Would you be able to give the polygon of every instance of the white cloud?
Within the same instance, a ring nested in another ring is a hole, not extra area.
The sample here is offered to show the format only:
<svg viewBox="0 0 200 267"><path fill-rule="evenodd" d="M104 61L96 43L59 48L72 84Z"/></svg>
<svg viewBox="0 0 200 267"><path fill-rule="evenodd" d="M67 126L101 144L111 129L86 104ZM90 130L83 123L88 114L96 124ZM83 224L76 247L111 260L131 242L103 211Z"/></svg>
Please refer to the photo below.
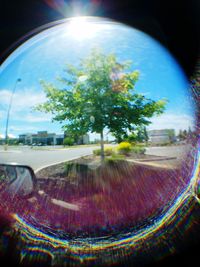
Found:
<svg viewBox="0 0 200 267"><path fill-rule="evenodd" d="M39 114L31 115L32 114L28 115L23 119L29 122L50 122L52 118L52 116L48 114Z"/></svg>
<svg viewBox="0 0 200 267"><path fill-rule="evenodd" d="M10 134L9 132L8 137L11 138L16 138L17 136L13 134ZM0 138L4 139L5 137L5 135L4 134L0 134Z"/></svg>
<svg viewBox="0 0 200 267"><path fill-rule="evenodd" d="M38 112L27 112L21 113L23 112L17 112L11 111L10 116L10 121L14 121L32 123L47 122L51 122L52 120L52 116L51 114L47 114ZM0 112L0 119L6 118L7 116L7 111L2 112L4 111Z"/></svg>
<svg viewBox="0 0 200 267"><path fill-rule="evenodd" d="M0 93L1 105L8 105L10 100L11 94L11 92L7 90L1 90Z"/></svg>
<svg viewBox="0 0 200 267"><path fill-rule="evenodd" d="M43 91L39 92L38 92L33 88L26 88L15 92L12 103L12 111L19 112L17 111L22 111L26 109L30 108L30 109L36 105L45 101L46 99L45 93ZM12 93L10 90L4 89L0 91L1 106L5 109L8 108L9 103L11 98Z"/></svg>
<svg viewBox="0 0 200 267"><path fill-rule="evenodd" d="M0 119L3 119L5 115L5 112L1 111L0 112Z"/></svg>
<svg viewBox="0 0 200 267"><path fill-rule="evenodd" d="M180 129L182 130L187 129L189 127L193 128L195 124L195 119L192 115L182 114L164 114L157 117L152 118L151 121L153 123L148 126L148 130L152 130L155 129L155 130L160 129L175 129L175 130L177 134Z"/></svg>
<svg viewBox="0 0 200 267"><path fill-rule="evenodd" d="M9 128L9 131L12 132L18 133L22 133L27 132L25 133L37 131L38 129L38 127L24 125L26 126L23 125L21 126L22 125L15 126L11 125Z"/></svg>
<svg viewBox="0 0 200 267"><path fill-rule="evenodd" d="M41 113L37 113L33 112L34 113L27 114L23 116L15 116L14 118L15 120L29 123L47 122L51 122L52 118L52 116L48 114Z"/></svg>
<svg viewBox="0 0 200 267"><path fill-rule="evenodd" d="M10 112L10 119L15 120L22 121L26 121L31 123L38 122L42 122L51 121L52 117L48 114L41 113L39 112L35 112L33 111L33 107L37 105L46 101L46 97L44 91L38 92L33 88L29 88L31 89L26 88L19 91L16 91L14 95ZM7 116L8 107L9 105L12 93L11 91L4 89L0 91L0 101L1 99L0 106L1 109L0 114L0 118L6 118Z"/></svg>

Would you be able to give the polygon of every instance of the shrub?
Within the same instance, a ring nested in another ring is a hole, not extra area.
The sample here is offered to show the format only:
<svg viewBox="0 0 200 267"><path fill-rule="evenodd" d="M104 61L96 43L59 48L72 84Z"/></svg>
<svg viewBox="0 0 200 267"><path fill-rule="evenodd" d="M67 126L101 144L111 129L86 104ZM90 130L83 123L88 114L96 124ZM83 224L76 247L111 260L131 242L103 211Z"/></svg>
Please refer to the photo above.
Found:
<svg viewBox="0 0 200 267"><path fill-rule="evenodd" d="M70 137L66 137L63 141L63 145L66 146L72 146L74 143L74 138Z"/></svg>
<svg viewBox="0 0 200 267"><path fill-rule="evenodd" d="M104 150L105 157L106 156L110 156L114 154L113 148L111 147L106 147ZM101 149L95 149L94 151L93 149L93 154L96 156L100 156L101 154Z"/></svg>
<svg viewBox="0 0 200 267"><path fill-rule="evenodd" d="M88 166L85 164L78 163L74 162L68 162L64 164L64 172L67 176L68 175L72 172L81 173L88 171Z"/></svg>
<svg viewBox="0 0 200 267"><path fill-rule="evenodd" d="M101 152L101 149L95 149L94 151L93 149L93 154L96 156L100 156Z"/></svg>
<svg viewBox="0 0 200 267"><path fill-rule="evenodd" d="M131 150L131 144L128 142L121 142L117 147L117 149L120 154L127 155Z"/></svg>
<svg viewBox="0 0 200 267"><path fill-rule="evenodd" d="M169 146L173 143L171 142L165 142L157 145L161 146Z"/></svg>
<svg viewBox="0 0 200 267"><path fill-rule="evenodd" d="M133 145L132 146L145 147L147 145L143 143L136 143Z"/></svg>
<svg viewBox="0 0 200 267"><path fill-rule="evenodd" d="M106 147L104 151L104 152L106 156L110 156L114 154L113 148L111 147Z"/></svg>
<svg viewBox="0 0 200 267"><path fill-rule="evenodd" d="M111 157L106 158L106 163L110 164L117 163L120 161L122 161L126 158L125 157L124 155L116 154L112 154Z"/></svg>
<svg viewBox="0 0 200 267"><path fill-rule="evenodd" d="M144 154L146 150L144 147L140 146L134 146L133 148L132 146L131 152L137 154Z"/></svg>

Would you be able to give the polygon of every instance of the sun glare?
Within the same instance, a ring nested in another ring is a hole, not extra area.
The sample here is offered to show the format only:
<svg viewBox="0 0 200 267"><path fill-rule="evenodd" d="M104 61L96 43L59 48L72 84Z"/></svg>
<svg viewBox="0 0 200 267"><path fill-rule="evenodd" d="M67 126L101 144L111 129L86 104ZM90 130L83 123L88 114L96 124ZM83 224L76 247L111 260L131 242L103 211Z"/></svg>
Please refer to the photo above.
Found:
<svg viewBox="0 0 200 267"><path fill-rule="evenodd" d="M98 29L98 25L95 23L88 20L88 18L84 17L75 17L74 19L73 17L68 25L68 33L70 36L70 37L80 40L91 38L97 33Z"/></svg>

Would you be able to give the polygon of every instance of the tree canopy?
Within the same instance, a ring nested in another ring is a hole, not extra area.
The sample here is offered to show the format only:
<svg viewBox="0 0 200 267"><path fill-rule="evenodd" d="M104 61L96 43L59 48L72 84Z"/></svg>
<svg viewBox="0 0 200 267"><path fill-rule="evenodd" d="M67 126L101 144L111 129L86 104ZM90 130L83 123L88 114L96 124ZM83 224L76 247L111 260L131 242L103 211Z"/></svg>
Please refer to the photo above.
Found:
<svg viewBox="0 0 200 267"><path fill-rule="evenodd" d="M137 128L135 127L149 125L151 116L162 114L165 108L166 100L160 100L156 101L145 97L144 95L140 94L135 91L135 85L139 77L139 71L131 71L131 62L118 62L116 55L112 54L104 54L101 50L93 49L88 56L81 60L78 66L68 64L65 69L65 76L59 79L63 86L61 89L52 84L42 80L41 84L47 97L47 101L37 106L36 109L42 111L53 114L53 120L64 123L63 129L72 135L82 135L91 132L100 133L103 141L103 132L106 128L111 134L117 138L121 137ZM103 144L102 146L102 155L103 153Z"/></svg>

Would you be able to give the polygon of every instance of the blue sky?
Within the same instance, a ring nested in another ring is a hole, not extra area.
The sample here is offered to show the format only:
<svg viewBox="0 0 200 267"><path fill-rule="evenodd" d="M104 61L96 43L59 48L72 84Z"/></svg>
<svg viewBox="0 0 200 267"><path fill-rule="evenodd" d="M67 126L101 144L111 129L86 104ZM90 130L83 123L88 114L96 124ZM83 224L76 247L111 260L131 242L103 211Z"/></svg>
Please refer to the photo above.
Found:
<svg viewBox="0 0 200 267"><path fill-rule="evenodd" d="M2 65L0 71L0 135L5 134L6 114L11 93L18 76L23 80L17 85L14 97L9 124L9 134L15 136L27 132L32 133L41 130L46 130L50 132L62 133L61 124L51 122L51 115L37 112L33 112L32 107L37 104L45 101L45 96L39 82L42 79L60 86L56 80L57 76L65 76L63 71L65 64L69 63L78 65L81 58L85 58L93 47L99 47L106 53L115 53L119 61L132 60L132 70L139 70L140 74L140 78L135 87L136 91L144 94L149 98L157 100L163 98L167 98L169 102L165 113L159 117L152 118L152 123L148 129L154 129L173 128L177 131L180 129L186 129L194 124L194 112L191 97L188 92L189 85L183 72L176 62L166 49L162 47L159 43L147 35L135 29L116 23L109 21L94 19L90 21L76 19L69 22L59 24L40 33L27 41L15 50Z"/></svg>

